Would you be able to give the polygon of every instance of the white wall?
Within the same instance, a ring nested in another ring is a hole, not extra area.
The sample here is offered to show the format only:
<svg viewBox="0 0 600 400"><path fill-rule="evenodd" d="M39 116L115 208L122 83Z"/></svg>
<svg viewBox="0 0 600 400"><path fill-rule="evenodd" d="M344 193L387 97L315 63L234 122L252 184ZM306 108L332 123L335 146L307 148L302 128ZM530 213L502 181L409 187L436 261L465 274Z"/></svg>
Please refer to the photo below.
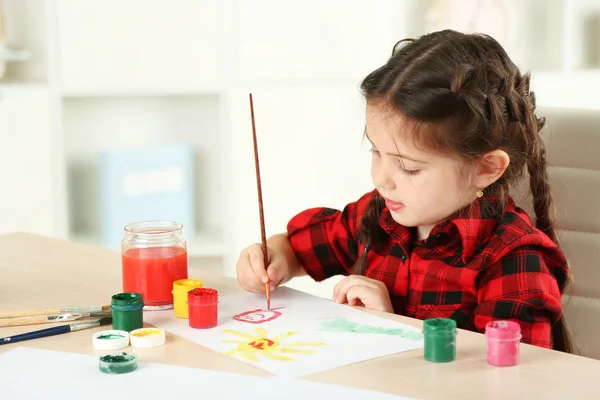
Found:
<svg viewBox="0 0 600 400"><path fill-rule="evenodd" d="M232 225L231 259L225 264L225 272L234 276L237 256L246 245L261 241L248 92L253 94L259 153L265 221L267 236L285 231L287 223L295 214L310 207L325 206L340 209L372 188L370 177L370 156L367 145L363 141L364 119L364 101L359 92L360 79L386 61L402 27L397 1L326 1L312 0L299 3L264 0L238 3L234 21L234 88L232 98L232 134L231 151L234 198L229 206ZM307 277L290 285L319 295L330 296L332 281L324 285L316 285Z"/></svg>

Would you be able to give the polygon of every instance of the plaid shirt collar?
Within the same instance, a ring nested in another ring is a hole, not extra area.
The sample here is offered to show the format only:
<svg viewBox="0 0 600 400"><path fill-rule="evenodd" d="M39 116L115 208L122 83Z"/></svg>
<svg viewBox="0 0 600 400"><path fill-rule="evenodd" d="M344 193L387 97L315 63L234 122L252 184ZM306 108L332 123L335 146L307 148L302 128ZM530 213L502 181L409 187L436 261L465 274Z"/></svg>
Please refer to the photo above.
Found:
<svg viewBox="0 0 600 400"><path fill-rule="evenodd" d="M499 198L492 196L486 196L476 199L470 206L456 212L443 222L435 225L425 243L432 238L441 238L445 236L454 237L457 232L461 240L462 248L461 258L464 264L468 263L478 247L482 245L487 240L498 224L498 219L494 217L494 211L499 205ZM410 254L410 250L412 238L410 229L397 223L392 217L389 209L385 207L380 215L379 221L380 225L399 245L406 254ZM506 210L510 211L515 209L514 201L509 199Z"/></svg>

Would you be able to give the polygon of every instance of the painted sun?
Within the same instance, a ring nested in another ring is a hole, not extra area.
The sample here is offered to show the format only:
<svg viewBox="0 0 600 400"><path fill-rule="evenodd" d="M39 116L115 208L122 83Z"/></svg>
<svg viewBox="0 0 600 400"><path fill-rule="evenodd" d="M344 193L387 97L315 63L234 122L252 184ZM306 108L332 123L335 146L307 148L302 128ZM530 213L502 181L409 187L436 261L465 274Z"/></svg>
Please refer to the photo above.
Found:
<svg viewBox="0 0 600 400"><path fill-rule="evenodd" d="M287 355L293 354L313 354L318 352L308 347L314 347L325 346L326 344L318 342L283 342L287 339L297 334L297 332L289 332L274 337L270 339L267 331L263 328L255 328L255 335L228 329L221 330L225 334L236 336L243 340L223 340L222 343L234 343L238 346L230 350L225 354L229 356L236 355L246 360L254 362L259 361L258 354L266 358L281 361L299 361Z"/></svg>

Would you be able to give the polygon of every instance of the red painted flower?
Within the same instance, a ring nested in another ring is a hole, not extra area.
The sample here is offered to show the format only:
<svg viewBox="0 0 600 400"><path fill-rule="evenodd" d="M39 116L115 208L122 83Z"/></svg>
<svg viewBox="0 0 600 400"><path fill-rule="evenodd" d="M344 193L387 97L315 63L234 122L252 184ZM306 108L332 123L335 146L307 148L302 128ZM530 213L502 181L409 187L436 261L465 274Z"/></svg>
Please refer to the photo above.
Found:
<svg viewBox="0 0 600 400"><path fill-rule="evenodd" d="M280 307L278 308L269 310L259 309L248 311L238 314L233 317L237 321L250 323L255 324L259 324L273 320L279 317L281 315L280 311L275 311L284 307Z"/></svg>
<svg viewBox="0 0 600 400"><path fill-rule="evenodd" d="M264 338L262 338L248 343L248 345L255 348L259 350L264 350L267 348L274 346L274 341Z"/></svg>

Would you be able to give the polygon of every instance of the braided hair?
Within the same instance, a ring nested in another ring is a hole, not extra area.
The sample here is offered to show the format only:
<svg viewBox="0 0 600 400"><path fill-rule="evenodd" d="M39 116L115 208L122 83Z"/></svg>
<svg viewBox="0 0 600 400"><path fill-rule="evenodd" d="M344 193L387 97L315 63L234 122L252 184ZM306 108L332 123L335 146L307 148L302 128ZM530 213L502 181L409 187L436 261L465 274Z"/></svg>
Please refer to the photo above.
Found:
<svg viewBox="0 0 600 400"><path fill-rule="evenodd" d="M495 215L503 215L509 196L509 188L524 176L525 168L529 176L537 227L558 245L554 221L554 206L547 174L545 148L539 133L546 121L535 114L536 103L534 93L530 91L530 75L521 73L498 42L485 34L464 34L449 29L425 35L417 39L405 39L395 45L391 56L385 64L368 75L360 85L367 102L382 103L401 113L416 125L426 125L428 130L412 129L410 134L412 143L423 148L433 149L459 159L468 165L490 151L500 149L508 154L510 162L504 174L485 190L496 197L500 200ZM367 249L377 244L384 233L378 222L384 203L377 194L370 202L359 226L358 237ZM554 347L559 350L572 352L563 317L553 327ZM366 269L366 252L363 252L354 267L354 273L364 274Z"/></svg>

